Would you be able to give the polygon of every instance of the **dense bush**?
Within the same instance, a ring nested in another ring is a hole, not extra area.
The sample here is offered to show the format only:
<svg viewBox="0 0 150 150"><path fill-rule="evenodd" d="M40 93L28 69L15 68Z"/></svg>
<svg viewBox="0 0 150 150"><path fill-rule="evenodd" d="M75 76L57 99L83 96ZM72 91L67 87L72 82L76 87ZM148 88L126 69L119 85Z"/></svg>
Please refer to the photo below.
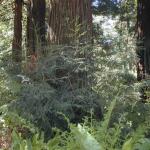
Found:
<svg viewBox="0 0 150 150"><path fill-rule="evenodd" d="M114 110L115 106L117 103L117 96L115 101L114 99L111 104L107 110L109 111L103 116L105 116L103 121L99 122L92 118L92 114L91 112L91 117L85 119L83 124L74 125L70 124L69 123L68 129L69 127L69 132L61 132L60 130L56 129L55 130L55 136L51 139L49 141L45 142L43 134L39 134L36 130L31 130L33 134L29 137L25 139L22 135L22 131L18 133L17 129L12 132L12 140L11 149L17 150L15 149L23 150L28 149L30 148L39 150L43 149L48 150L52 149L53 150L73 150L77 149L82 150L107 150L108 148L111 150L121 149L122 150L148 150L150 145L150 140L147 138L145 138L145 134L147 134L149 129L150 129L150 123L148 119L146 122L141 123L136 130L132 130L127 134L122 134L124 133L124 129L131 129L132 127L128 125L128 120L125 120L125 116L122 114L120 114L119 122L113 124L113 127L109 127L109 123L111 120L112 113ZM16 118L20 118L17 122L21 125L22 124L23 126L24 122L21 118L16 116L15 114L14 118L15 122L16 122ZM34 128L26 122L26 127L30 127L30 129ZM8 123L8 116L6 120ZM13 116L10 117L13 118ZM16 129L18 128L13 128Z"/></svg>
<svg viewBox="0 0 150 150"><path fill-rule="evenodd" d="M12 103L11 104L9 109L17 113L24 118L31 121L36 126L45 133L46 138L52 137L53 135L50 130L54 127L56 127L62 130L68 130L68 122L66 118L73 123L77 123L81 122L85 116L90 116L90 112L93 111L95 119L101 119L102 117L100 97L92 88L94 84L94 67L92 67L92 61L88 60L93 58L88 56L88 55L92 54L92 49L88 46L77 49L77 47L56 47L51 53L51 49L49 50L50 52L46 57L44 56L39 59L37 63L37 68L36 68L30 72L27 72L26 75L20 75L17 77L28 78L28 82L22 81L23 84L21 89L20 98Z"/></svg>

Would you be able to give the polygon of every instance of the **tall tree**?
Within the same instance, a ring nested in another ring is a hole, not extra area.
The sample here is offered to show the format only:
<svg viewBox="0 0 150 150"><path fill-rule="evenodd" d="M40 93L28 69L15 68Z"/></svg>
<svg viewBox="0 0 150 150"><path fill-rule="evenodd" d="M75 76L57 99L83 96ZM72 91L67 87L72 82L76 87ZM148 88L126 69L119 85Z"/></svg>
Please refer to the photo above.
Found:
<svg viewBox="0 0 150 150"><path fill-rule="evenodd" d="M45 27L45 21L46 5L46 1L44 0L30 0L27 7L28 8L27 21L27 53L28 56L32 54L39 49L41 52L42 50L40 49L42 49L46 42L45 35L46 34Z"/></svg>
<svg viewBox="0 0 150 150"><path fill-rule="evenodd" d="M148 0L138 0L137 17L138 36L138 44L137 53L139 60L137 66L137 76L138 80L142 80L143 79L148 75L150 75L150 27L150 17L149 13L150 7L150 1Z"/></svg>
<svg viewBox="0 0 150 150"><path fill-rule="evenodd" d="M49 0L50 11L49 14L49 37L48 35L49 41L50 43L59 44L69 44L73 43L78 37L83 42L88 41L91 36L92 24L92 17L91 4L91 0Z"/></svg>
<svg viewBox="0 0 150 150"><path fill-rule="evenodd" d="M12 47L12 58L14 62L20 63L22 59L21 56L22 58L22 0L15 0L14 3L14 33Z"/></svg>
<svg viewBox="0 0 150 150"><path fill-rule="evenodd" d="M49 0L49 11L48 26L49 24L48 33L48 40L49 44L64 45L78 45L87 43L91 43L92 39L92 17L91 0ZM70 70L67 68L62 68L58 67L56 70L56 78L60 79L61 77L62 79L67 76L68 76L67 80L64 81L64 85L68 83L70 88L73 89L76 87L80 88L84 86L87 81L87 73L86 71L78 72L79 73ZM77 54L73 56L75 57L85 58L85 54ZM75 48L68 50L73 53L75 52L74 49ZM60 61L58 62L55 63L59 65Z"/></svg>

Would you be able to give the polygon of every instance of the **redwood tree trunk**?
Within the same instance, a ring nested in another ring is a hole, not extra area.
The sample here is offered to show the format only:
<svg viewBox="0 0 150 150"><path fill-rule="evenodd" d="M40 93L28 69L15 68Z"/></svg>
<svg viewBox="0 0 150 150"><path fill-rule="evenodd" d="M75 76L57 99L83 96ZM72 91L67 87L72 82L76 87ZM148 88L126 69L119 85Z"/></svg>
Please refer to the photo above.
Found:
<svg viewBox="0 0 150 150"><path fill-rule="evenodd" d="M49 18L48 22L49 26L48 31L48 38L49 44L60 45L70 45L74 47L69 49L70 53L74 53L76 50L76 45L78 46L77 47L84 44L91 43L92 39L92 15L91 4L91 0L49 0ZM58 64L58 68L56 70L56 79L66 78L63 83L64 85L66 84L68 88L69 89L73 89L85 87L86 86L88 82L87 77L87 73L85 70L76 72L74 70L70 70L67 68L60 68L61 60L59 60L55 62L57 66ZM79 54L81 53L77 53L73 56L77 58L82 58L86 59L85 53ZM66 52L64 47L64 53Z"/></svg>
<svg viewBox="0 0 150 150"><path fill-rule="evenodd" d="M28 8L27 23L27 54L28 56L39 50L39 51L43 51L42 50L46 42L45 35L46 34L45 27L45 18L46 8L46 4L45 0L33 0L28 4Z"/></svg>
<svg viewBox="0 0 150 150"><path fill-rule="evenodd" d="M148 75L150 75L150 16L149 12L150 8L150 1L148 0L138 0L137 18L138 30L138 42L137 53L139 60L137 64L137 78L139 81L143 79Z"/></svg>
<svg viewBox="0 0 150 150"><path fill-rule="evenodd" d="M49 38L49 43L58 44L71 44L75 42L76 42L79 38L80 42L85 42L90 41L91 34L92 28L92 17L91 4L91 0L49 0L50 9L49 18L49 33L48 40Z"/></svg>
<svg viewBox="0 0 150 150"><path fill-rule="evenodd" d="M14 33L12 47L12 58L14 62L20 63L22 59L22 0L15 0L14 5L15 3L14 14L15 12L14 17Z"/></svg>
<svg viewBox="0 0 150 150"><path fill-rule="evenodd" d="M35 38L34 25L32 13L32 4L30 0L27 6L27 56L29 56L35 52Z"/></svg>

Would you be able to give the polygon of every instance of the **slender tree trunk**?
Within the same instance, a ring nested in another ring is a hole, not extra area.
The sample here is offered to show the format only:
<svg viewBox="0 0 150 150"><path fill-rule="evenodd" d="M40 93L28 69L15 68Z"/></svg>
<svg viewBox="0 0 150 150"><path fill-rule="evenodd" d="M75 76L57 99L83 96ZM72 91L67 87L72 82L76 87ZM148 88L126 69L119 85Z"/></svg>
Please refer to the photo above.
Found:
<svg viewBox="0 0 150 150"><path fill-rule="evenodd" d="M45 35L46 35L45 26L45 18L46 8L46 4L45 0L32 0L28 5L27 23L27 54L28 56L33 54L34 53L39 50L40 52L43 51L43 48L46 42Z"/></svg>
<svg viewBox="0 0 150 150"><path fill-rule="evenodd" d="M15 3L14 14L15 12L14 17L14 33L12 45L12 58L14 62L20 63L22 59L22 0L15 0L14 5Z"/></svg>
<svg viewBox="0 0 150 150"><path fill-rule="evenodd" d="M34 25L32 13L32 6L33 8L31 1L29 1L29 3L27 5L27 56L29 56L33 54L34 51L35 53L35 30L34 32L35 28L34 30Z"/></svg>
<svg viewBox="0 0 150 150"><path fill-rule="evenodd" d="M79 39L81 43L82 42L87 42L91 40L90 38L92 33L92 20L91 1L89 0L49 0L50 9L49 18L49 33L48 40L49 38L49 43L58 44L71 44L75 42Z"/></svg>
<svg viewBox="0 0 150 150"><path fill-rule="evenodd" d="M138 36L137 41L138 39L137 50L137 55L139 59L138 63L137 64L137 78L139 81L146 78L147 75L150 75L150 16L149 12L150 8L150 1L148 0L138 0L137 17L138 32Z"/></svg>

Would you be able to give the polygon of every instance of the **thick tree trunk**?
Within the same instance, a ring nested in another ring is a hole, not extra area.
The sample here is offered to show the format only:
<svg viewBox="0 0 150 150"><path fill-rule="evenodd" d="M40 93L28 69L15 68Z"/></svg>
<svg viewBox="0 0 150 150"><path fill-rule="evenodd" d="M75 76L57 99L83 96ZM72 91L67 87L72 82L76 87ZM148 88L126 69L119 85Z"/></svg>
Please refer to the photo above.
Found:
<svg viewBox="0 0 150 150"><path fill-rule="evenodd" d="M137 49L137 53L139 60L137 64L137 78L139 81L143 79L145 79L146 76L150 75L150 16L149 12L150 8L150 1L148 0L138 0L137 18L138 32L138 39L137 37L138 42Z"/></svg>
<svg viewBox="0 0 150 150"><path fill-rule="evenodd" d="M77 42L79 39L81 43L88 42L92 39L90 39L92 32L92 20L91 1L89 0L49 0L50 9L49 18L49 36L48 34L49 43L58 44L71 44Z"/></svg>
<svg viewBox="0 0 150 150"><path fill-rule="evenodd" d="M150 10L150 0L145 0L145 8L143 22L144 26L143 24L144 29L143 32L145 36L144 41L145 52L144 57L145 71L146 79L150 74L150 12L149 14Z"/></svg>
<svg viewBox="0 0 150 150"><path fill-rule="evenodd" d="M69 45L72 47L68 48L64 47L64 49L63 53L66 53L67 49L69 51L71 56L70 57L74 56L75 58L86 59L85 53L82 52L82 55L80 52L75 54L76 48L77 47L82 45L82 46L88 43L91 43L92 39L92 15L91 4L91 0L49 0L49 15L48 26L49 24L48 33L48 38L49 44L60 45ZM60 60L56 61L56 65L58 65L58 67L56 70L56 79L61 79L66 78L63 83L63 87L66 83L68 89L72 89L81 88L86 86L88 82L87 75L87 71L79 71L79 69L76 73L73 68L73 70L66 68L61 68L60 66L61 62L63 65L63 59L62 62Z"/></svg>
<svg viewBox="0 0 150 150"><path fill-rule="evenodd" d="M45 18L46 8L46 4L45 0L32 0L28 5L27 23L27 55L28 57L37 51L43 52L43 48L46 42L45 35L46 35L45 26Z"/></svg>
<svg viewBox="0 0 150 150"><path fill-rule="evenodd" d="M15 0L15 1L14 5L15 3L14 14L15 12L14 17L14 33L12 45L12 58L14 62L20 63L22 59L22 0Z"/></svg>

